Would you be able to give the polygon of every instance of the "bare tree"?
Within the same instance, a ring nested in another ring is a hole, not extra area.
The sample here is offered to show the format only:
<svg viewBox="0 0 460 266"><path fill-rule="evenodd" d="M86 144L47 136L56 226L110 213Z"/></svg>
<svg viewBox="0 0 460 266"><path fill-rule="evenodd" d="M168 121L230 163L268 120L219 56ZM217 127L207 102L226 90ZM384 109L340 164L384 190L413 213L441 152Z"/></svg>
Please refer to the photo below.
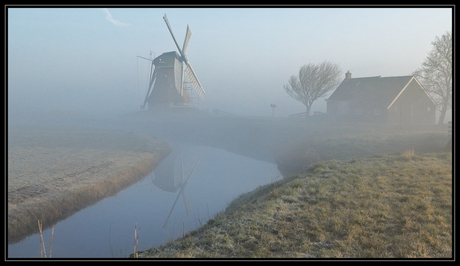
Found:
<svg viewBox="0 0 460 266"><path fill-rule="evenodd" d="M429 53L427 57L423 63L421 68L417 69L413 74L422 84L426 91L431 95L437 106L437 108L440 112L440 118L438 123L443 124L445 116L447 110L452 107L452 39L451 32L448 32L441 37L442 38L436 37L434 42L432 42L433 49Z"/></svg>
<svg viewBox="0 0 460 266"><path fill-rule="evenodd" d="M326 95L326 93L334 89L340 82L339 76L341 75L341 71L338 65L327 61L324 61L318 65L312 64L305 65L300 68L298 77L294 75L290 77L288 84L284 86L285 91L293 98L299 101L305 105L307 117L310 115L310 110L313 103L317 99Z"/></svg>

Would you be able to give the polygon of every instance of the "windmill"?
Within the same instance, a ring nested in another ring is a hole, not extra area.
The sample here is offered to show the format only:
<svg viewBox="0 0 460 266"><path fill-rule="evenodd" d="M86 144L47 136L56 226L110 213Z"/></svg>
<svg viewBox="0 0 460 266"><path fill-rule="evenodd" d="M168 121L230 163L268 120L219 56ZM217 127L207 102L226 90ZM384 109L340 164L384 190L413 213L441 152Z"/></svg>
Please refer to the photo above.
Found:
<svg viewBox="0 0 460 266"><path fill-rule="evenodd" d="M184 80L184 73L193 88L202 100L205 92L185 54L191 34L188 24L182 50L179 46L173 33L165 13L163 18L179 52L179 54L175 51L164 53L152 60L143 58L151 61L151 65L149 75L149 82L147 94L141 108L144 109L147 104L149 109L157 107L189 106L191 102L190 96L187 92Z"/></svg>

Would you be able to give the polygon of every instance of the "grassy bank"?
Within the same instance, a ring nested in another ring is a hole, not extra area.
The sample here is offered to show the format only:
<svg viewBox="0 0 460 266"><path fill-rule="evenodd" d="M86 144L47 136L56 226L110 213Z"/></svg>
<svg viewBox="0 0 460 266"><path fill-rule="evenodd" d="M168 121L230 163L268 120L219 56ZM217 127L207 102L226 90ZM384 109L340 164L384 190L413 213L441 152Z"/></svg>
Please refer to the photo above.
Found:
<svg viewBox="0 0 460 266"><path fill-rule="evenodd" d="M37 219L43 222L44 229L82 209L97 202L105 197L113 195L144 177L153 170L170 151L169 147L166 143L146 136L124 132L85 130L53 130L41 128L22 127L8 129L8 243L16 242L30 234L38 232Z"/></svg>
<svg viewBox="0 0 460 266"><path fill-rule="evenodd" d="M403 152L412 148L417 153L438 152L442 151L449 138L448 133L447 126L411 126L389 125L357 124L322 124L321 121L314 121L309 123L300 123L296 125L285 125L286 132L278 135L278 148L274 152L278 168L284 176L289 176L307 168L311 165L318 162L328 160L351 160L349 159L386 154L394 154Z"/></svg>
<svg viewBox="0 0 460 266"><path fill-rule="evenodd" d="M423 154L408 150L397 155L385 155L342 161L333 160L314 164L307 170L301 173L261 187L251 192L242 195L231 202L225 211L216 215L200 228L188 233L182 238L139 253L139 258L253 258L286 257L301 258L452 258L452 166L451 153L441 153Z"/></svg>

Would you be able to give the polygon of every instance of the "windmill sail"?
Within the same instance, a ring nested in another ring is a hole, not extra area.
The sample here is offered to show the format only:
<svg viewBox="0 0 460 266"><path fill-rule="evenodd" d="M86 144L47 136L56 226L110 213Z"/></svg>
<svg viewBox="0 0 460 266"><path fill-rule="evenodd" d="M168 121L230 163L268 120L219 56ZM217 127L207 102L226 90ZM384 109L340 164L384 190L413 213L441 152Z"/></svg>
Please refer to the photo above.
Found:
<svg viewBox="0 0 460 266"><path fill-rule="evenodd" d="M205 92L204 90L196 75L191 66L188 62L187 64L187 68L185 69L185 73L192 86L200 97L202 100L204 97Z"/></svg>
<svg viewBox="0 0 460 266"><path fill-rule="evenodd" d="M187 29L184 41L183 47L182 51L184 55L185 54L188 43L192 33L191 30L190 30L188 25L187 24Z"/></svg>
<svg viewBox="0 0 460 266"><path fill-rule="evenodd" d="M182 59L181 59L187 66L185 70L185 73L191 84L194 89L200 97L202 100L204 97L205 92L202 87L202 86L197 77L186 57L185 54L186 49L191 35L191 31L187 24L187 29L183 47L183 50L181 50L176 40L171 28L168 20L165 13L164 17L163 17L172 37L181 55Z"/></svg>
<svg viewBox="0 0 460 266"><path fill-rule="evenodd" d="M164 17L163 17L167 26L174 41L181 55L182 57L183 55L182 50L180 48L176 40L171 28L168 20L166 15L165 13Z"/></svg>
<svg viewBox="0 0 460 266"><path fill-rule="evenodd" d="M183 78L183 65L179 60L175 60L174 63L174 70L175 86L178 93L182 96L183 96L182 90Z"/></svg>

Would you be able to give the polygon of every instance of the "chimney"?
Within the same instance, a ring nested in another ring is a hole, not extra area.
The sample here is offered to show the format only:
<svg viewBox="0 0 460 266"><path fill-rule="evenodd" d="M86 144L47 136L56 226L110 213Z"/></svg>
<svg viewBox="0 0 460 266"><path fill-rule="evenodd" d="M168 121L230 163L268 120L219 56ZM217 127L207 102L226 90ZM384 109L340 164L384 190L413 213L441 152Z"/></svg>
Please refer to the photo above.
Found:
<svg viewBox="0 0 460 266"><path fill-rule="evenodd" d="M349 71L349 69L347 73L345 73L345 79L351 79L351 73Z"/></svg>

